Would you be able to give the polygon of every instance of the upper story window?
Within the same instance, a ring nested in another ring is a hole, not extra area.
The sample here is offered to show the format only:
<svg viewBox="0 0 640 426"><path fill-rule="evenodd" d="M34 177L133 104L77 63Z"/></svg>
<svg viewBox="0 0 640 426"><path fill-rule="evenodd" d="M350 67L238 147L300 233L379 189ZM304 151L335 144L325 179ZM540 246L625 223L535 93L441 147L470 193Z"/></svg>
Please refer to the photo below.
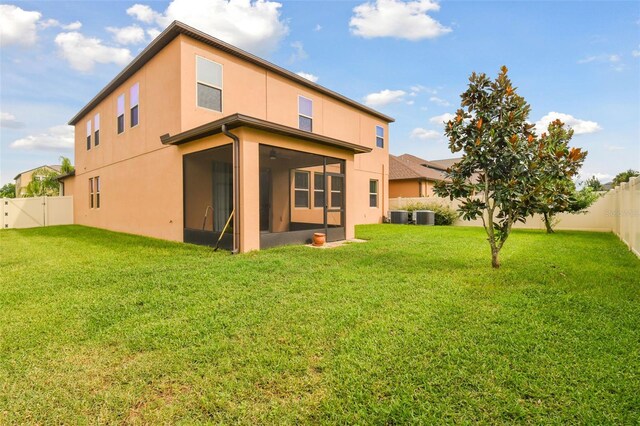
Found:
<svg viewBox="0 0 640 426"><path fill-rule="evenodd" d="M97 146L100 144L100 115L98 112L94 117L94 145Z"/></svg>
<svg viewBox="0 0 640 426"><path fill-rule="evenodd" d="M117 98L117 133L120 134L124 132L125 128L125 119L124 115L125 107L125 95L123 94Z"/></svg>
<svg viewBox="0 0 640 426"><path fill-rule="evenodd" d="M87 131L86 132L86 144L87 150L90 150L91 148L91 139L92 127L91 120L88 120L86 124Z"/></svg>
<svg viewBox="0 0 640 426"><path fill-rule="evenodd" d="M311 99L306 98L300 95L298 98L299 126L299 129L307 131L312 132L313 107L313 103Z"/></svg>
<svg viewBox="0 0 640 426"><path fill-rule="evenodd" d="M381 126L376 126L376 146L380 148L384 148L384 128Z"/></svg>
<svg viewBox="0 0 640 426"><path fill-rule="evenodd" d="M197 97L197 106L220 112L222 112L222 65L204 58L196 56L196 75Z"/></svg>
<svg viewBox="0 0 640 426"><path fill-rule="evenodd" d="M133 127L137 126L139 122L139 83L136 83L131 87L130 92L130 126Z"/></svg>
<svg viewBox="0 0 640 426"><path fill-rule="evenodd" d="M296 208L309 208L310 172L306 171L295 171L294 178L294 204Z"/></svg>

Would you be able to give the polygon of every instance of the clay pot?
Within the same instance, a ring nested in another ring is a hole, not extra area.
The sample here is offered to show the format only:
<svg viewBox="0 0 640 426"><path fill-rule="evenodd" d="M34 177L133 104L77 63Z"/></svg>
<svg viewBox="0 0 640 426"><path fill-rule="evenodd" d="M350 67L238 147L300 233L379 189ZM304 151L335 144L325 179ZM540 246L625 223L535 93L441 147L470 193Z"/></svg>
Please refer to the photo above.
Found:
<svg viewBox="0 0 640 426"><path fill-rule="evenodd" d="M322 246L325 244L326 238L325 234L323 233L314 233L313 236L313 245L316 246Z"/></svg>

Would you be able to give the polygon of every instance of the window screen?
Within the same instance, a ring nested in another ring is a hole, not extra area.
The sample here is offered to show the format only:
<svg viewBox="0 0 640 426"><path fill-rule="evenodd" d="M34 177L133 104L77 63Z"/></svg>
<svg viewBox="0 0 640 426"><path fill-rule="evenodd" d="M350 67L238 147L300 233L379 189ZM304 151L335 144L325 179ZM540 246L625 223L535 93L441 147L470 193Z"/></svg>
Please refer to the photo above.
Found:
<svg viewBox="0 0 640 426"><path fill-rule="evenodd" d="M312 132L313 103L311 99L306 98L302 96L298 96L299 122L299 129L307 131Z"/></svg>
<svg viewBox="0 0 640 426"><path fill-rule="evenodd" d="M310 173L303 171L296 171L294 175L294 203L295 207L300 208L309 208L309 187Z"/></svg>
<svg viewBox="0 0 640 426"><path fill-rule="evenodd" d="M314 173L314 207L318 207L320 208L324 207L325 201L324 183L325 181L323 173Z"/></svg>
<svg viewBox="0 0 640 426"><path fill-rule="evenodd" d="M99 135L100 129L100 115L99 113L94 116L94 145L97 146L100 144L100 139Z"/></svg>
<svg viewBox="0 0 640 426"><path fill-rule="evenodd" d="M123 94L118 97L117 102L117 133L120 134L124 132L124 128L125 122L124 118L125 104L125 95Z"/></svg>
<svg viewBox="0 0 640 426"><path fill-rule="evenodd" d="M384 128L381 126L376 126L376 146L380 148L384 148Z"/></svg>
<svg viewBox="0 0 640 426"><path fill-rule="evenodd" d="M222 65L204 58L196 56L197 104L200 107L222 112Z"/></svg>
<svg viewBox="0 0 640 426"><path fill-rule="evenodd" d="M136 83L131 87L130 92L130 126L135 127L139 122L139 83Z"/></svg>
<svg viewBox="0 0 640 426"><path fill-rule="evenodd" d="M378 180L370 180L370 194L369 192L370 207L377 207L378 203Z"/></svg>
<svg viewBox="0 0 640 426"><path fill-rule="evenodd" d="M342 207L342 202L343 196L342 198L343 188L343 178L340 176L331 176L331 207L334 207L338 208Z"/></svg>
<svg viewBox="0 0 640 426"><path fill-rule="evenodd" d="M87 129L86 136L86 144L87 150L91 149L91 134L92 130L91 125L91 121L87 121L86 125Z"/></svg>

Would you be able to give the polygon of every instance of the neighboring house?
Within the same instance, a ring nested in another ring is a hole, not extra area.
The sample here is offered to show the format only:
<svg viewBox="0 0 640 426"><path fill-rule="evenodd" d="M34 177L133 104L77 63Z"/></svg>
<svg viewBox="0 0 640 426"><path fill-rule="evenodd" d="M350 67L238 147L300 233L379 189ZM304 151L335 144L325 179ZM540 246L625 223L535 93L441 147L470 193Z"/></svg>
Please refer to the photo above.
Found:
<svg viewBox="0 0 640 426"><path fill-rule="evenodd" d="M354 224L381 222L388 204L388 150L390 117L179 22L172 23L68 123L75 126L75 174L63 178L66 195L73 194L75 223L183 242L214 244L233 211L232 233L222 237L225 246L243 252L281 244L308 242L314 232L326 232L329 241L354 237Z"/></svg>
<svg viewBox="0 0 640 426"><path fill-rule="evenodd" d="M439 162L429 161L420 158L409 154L405 154L398 156L389 155L389 198L408 197L429 197L434 196L433 188L435 183L446 179L444 174L448 166L443 165Z"/></svg>
<svg viewBox="0 0 640 426"><path fill-rule="evenodd" d="M44 170L53 171L60 174L61 166L59 165L44 165L39 167L22 172L18 174L15 178L15 183L16 197L24 197L26 194L27 187L32 180L36 179L40 179L43 177L33 172L40 170Z"/></svg>

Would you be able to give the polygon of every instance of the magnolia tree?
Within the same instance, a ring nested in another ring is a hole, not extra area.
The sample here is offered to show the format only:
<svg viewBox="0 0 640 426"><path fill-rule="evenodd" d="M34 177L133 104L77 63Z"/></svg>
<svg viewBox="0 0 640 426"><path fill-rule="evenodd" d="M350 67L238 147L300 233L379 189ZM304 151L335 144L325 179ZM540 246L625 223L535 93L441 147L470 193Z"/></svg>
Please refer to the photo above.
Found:
<svg viewBox="0 0 640 426"><path fill-rule="evenodd" d="M484 74L472 73L468 88L461 96L461 108L454 119L446 123L445 133L449 139L449 148L453 153L462 152L462 159L448 170L449 181L439 182L434 189L437 195L459 200L461 216L466 220L482 219L490 247L493 268L500 267L499 253L510 234L513 224L519 221L525 223L526 217L538 212L546 194L544 189L550 179L559 179L563 174L570 177L575 174L573 165L567 168L560 165L583 160L586 154L577 148L570 148L557 139L564 126L559 122L552 123L554 133L538 138L534 131L534 125L527 121L531 108L516 91L507 75L508 69L503 66L497 78L492 80ZM550 161L551 156L556 156L557 162Z"/></svg>
<svg viewBox="0 0 640 426"><path fill-rule="evenodd" d="M570 148L569 143L573 135L573 130L567 129L559 119L549 124L547 131L538 138L538 151L533 164L537 165L538 172L542 172L539 178L539 182L535 189L539 200L533 211L542 215L548 233L552 233L556 214L564 212L577 213L587 208L597 199L597 195L587 190L580 192L576 191L574 180L588 153L576 148Z"/></svg>

